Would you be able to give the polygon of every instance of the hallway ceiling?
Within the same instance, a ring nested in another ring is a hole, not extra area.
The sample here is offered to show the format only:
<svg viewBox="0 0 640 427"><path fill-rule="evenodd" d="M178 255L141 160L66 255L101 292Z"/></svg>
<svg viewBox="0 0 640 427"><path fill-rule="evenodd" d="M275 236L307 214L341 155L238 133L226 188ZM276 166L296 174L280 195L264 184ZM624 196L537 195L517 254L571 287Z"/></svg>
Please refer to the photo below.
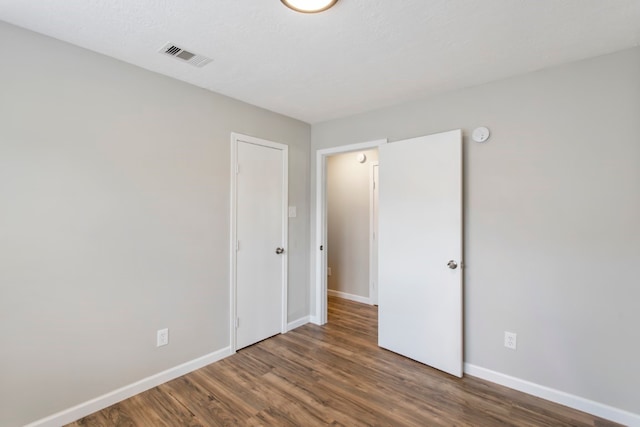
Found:
<svg viewBox="0 0 640 427"><path fill-rule="evenodd" d="M321 14L299 14L288 9L278 0L0 0L0 19L5 21L246 102L311 123L315 123L414 100L454 89L476 85L552 66L640 45L640 0L340 0L335 7ZM212 59L211 63L199 68L157 52L167 42Z"/></svg>

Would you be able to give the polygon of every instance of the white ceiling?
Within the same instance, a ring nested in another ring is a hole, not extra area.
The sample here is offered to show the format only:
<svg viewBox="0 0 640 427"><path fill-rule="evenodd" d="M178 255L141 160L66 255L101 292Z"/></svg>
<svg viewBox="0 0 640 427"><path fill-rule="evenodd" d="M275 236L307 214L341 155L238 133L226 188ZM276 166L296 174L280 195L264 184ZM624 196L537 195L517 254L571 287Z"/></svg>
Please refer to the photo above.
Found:
<svg viewBox="0 0 640 427"><path fill-rule="evenodd" d="M0 19L5 21L267 109L311 123L315 123L404 102L449 90L478 84L555 65L640 45L640 0L340 0L333 9L318 15L297 14L275 0L0 0ZM191 51L214 59L203 68L197 68L156 52L168 41Z"/></svg>

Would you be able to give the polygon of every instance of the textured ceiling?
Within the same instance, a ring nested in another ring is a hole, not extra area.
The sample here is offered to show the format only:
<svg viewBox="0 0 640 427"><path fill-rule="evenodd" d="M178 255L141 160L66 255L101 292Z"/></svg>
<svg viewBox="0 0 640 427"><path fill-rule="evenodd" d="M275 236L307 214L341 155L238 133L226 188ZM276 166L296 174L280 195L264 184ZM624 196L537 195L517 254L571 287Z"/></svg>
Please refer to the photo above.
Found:
<svg viewBox="0 0 640 427"><path fill-rule="evenodd" d="M400 103L452 89L474 85L522 73L640 45L640 0L340 0L333 9L318 15L297 14L275 0L0 0L0 20L14 24L270 110L313 123ZM156 52L166 41L214 59L203 68L196 68Z"/></svg>

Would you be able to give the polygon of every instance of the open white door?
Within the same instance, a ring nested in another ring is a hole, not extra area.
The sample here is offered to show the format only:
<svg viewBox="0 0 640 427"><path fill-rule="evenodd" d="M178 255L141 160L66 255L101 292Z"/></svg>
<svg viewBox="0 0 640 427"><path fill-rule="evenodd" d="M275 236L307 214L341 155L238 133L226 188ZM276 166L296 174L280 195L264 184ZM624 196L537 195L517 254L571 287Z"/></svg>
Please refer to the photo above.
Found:
<svg viewBox="0 0 640 427"><path fill-rule="evenodd" d="M379 184L379 345L385 348L456 376L462 377L462 224L462 135L460 130L390 143L379 147L380 178Z"/></svg>

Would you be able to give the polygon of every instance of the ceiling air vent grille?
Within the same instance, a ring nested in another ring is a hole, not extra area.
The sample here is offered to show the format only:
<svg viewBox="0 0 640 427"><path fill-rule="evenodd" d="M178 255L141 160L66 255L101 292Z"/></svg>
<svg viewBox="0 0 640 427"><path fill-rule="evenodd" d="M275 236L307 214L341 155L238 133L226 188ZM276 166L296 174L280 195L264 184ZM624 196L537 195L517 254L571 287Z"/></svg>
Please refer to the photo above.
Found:
<svg viewBox="0 0 640 427"><path fill-rule="evenodd" d="M197 67L202 67L212 61L210 58L190 52L171 43L168 43L162 47L159 52L169 56L174 57L184 62L188 63Z"/></svg>

